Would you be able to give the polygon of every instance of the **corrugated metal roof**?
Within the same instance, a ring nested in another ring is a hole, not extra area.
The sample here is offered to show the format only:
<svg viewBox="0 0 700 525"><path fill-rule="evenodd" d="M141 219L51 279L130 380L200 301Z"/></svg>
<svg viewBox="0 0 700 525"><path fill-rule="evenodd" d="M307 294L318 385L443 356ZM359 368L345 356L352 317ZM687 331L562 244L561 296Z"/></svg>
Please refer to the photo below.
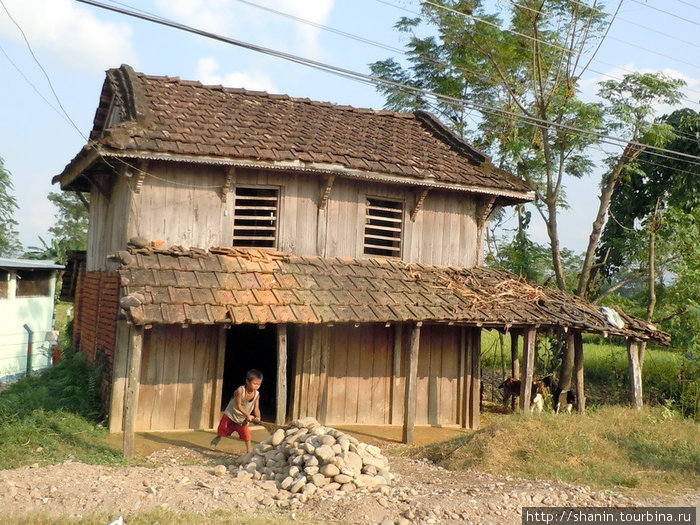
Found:
<svg viewBox="0 0 700 525"><path fill-rule="evenodd" d="M344 323L426 322L464 324L495 328L515 328L535 325L542 328L565 327L586 331L646 339L667 343L670 336L648 323L621 313L626 325L620 329L610 323L599 307L559 291L533 284L511 273L482 267L470 268L409 264L395 259L301 257L279 252L232 248L213 248L209 250L173 248L130 248L129 252L121 252L116 256L126 262L119 270L124 308L130 320L137 325L185 323L189 324Z"/></svg>
<svg viewBox="0 0 700 525"><path fill-rule="evenodd" d="M11 269L52 269L59 270L64 268L64 266L53 261L24 259L6 258L0 258L0 268Z"/></svg>

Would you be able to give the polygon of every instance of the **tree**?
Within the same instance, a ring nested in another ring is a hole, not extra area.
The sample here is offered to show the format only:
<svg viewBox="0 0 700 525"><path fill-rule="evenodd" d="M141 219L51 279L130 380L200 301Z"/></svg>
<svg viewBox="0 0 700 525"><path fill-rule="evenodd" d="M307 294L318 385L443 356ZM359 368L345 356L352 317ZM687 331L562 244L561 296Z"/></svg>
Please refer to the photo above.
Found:
<svg viewBox="0 0 700 525"><path fill-rule="evenodd" d="M603 295L645 278L645 287L632 295L640 316L660 324L673 334L673 345L700 343L700 314L697 299L700 295L700 252L697 241L700 235L700 164L671 154L657 155L651 152L643 152L636 162L626 168L611 197L610 214L612 219L605 226L597 256L602 276L612 285ZM672 128L674 139L667 145L667 149L696 157L700 156L700 113L686 108L664 117L660 122Z"/></svg>
<svg viewBox="0 0 700 525"><path fill-rule="evenodd" d="M7 257L14 257L21 253L21 244L18 237L17 227L18 223L14 217L14 213L18 208L17 202L12 193L14 189L10 172L5 169L3 160L0 156L0 256Z"/></svg>
<svg viewBox="0 0 700 525"><path fill-rule="evenodd" d="M641 152L637 139L655 136L647 126L653 101L677 101L677 88L682 84L659 75L629 75L619 82L603 83L601 92L609 97L607 109L598 103L586 103L579 96L578 82L587 65L582 63L584 54L603 39L607 16L597 2L590 5L574 0L524 0L506 7L507 23L495 14L487 13L481 0L436 0L423 3L421 16L414 19L401 19L395 27L411 36L407 45L408 65L404 67L391 58L370 65L373 74L390 82L377 88L387 96L387 108L397 110L431 109L458 132L465 136L465 108L479 110L477 146L488 149L498 164L516 173L535 186L538 198L535 204L547 228L553 269L557 286L564 291L568 287L557 222L559 210L566 206L565 177L584 177L593 171L588 149L599 144L603 135L612 130L626 133L629 144L621 156L610 159L610 170L603 178L598 220L594 223L582 278L577 289L582 296L587 291L594 256L606 215L610 191L614 188L621 170ZM416 32L427 26L434 34L420 38ZM441 94L432 105L427 91ZM613 120L603 118L606 111Z"/></svg>
<svg viewBox="0 0 700 525"><path fill-rule="evenodd" d="M55 193L53 192L48 194L48 199L56 206L57 212L55 216L56 222L49 230L56 240L60 244L66 249L71 250L85 250L87 247L87 234L89 222L89 204L81 195L76 192L65 192Z"/></svg>

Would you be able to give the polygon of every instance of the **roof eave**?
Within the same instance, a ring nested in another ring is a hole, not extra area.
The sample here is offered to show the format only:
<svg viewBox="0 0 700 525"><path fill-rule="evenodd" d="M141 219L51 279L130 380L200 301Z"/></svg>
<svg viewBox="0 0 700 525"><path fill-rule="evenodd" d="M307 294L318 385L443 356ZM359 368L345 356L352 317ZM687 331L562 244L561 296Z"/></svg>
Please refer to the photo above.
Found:
<svg viewBox="0 0 700 525"><path fill-rule="evenodd" d="M123 157L135 159L154 160L237 167L255 169L267 169L281 171L290 171L334 175L354 179L401 185L489 195L503 198L510 203L522 203L534 201L536 197L535 190L521 191L439 181L434 178L405 177L377 172L353 169L334 164L303 162L298 160L290 161L263 161L252 159L235 159L218 157L170 154L147 151L115 151L99 150L96 154L106 157Z"/></svg>

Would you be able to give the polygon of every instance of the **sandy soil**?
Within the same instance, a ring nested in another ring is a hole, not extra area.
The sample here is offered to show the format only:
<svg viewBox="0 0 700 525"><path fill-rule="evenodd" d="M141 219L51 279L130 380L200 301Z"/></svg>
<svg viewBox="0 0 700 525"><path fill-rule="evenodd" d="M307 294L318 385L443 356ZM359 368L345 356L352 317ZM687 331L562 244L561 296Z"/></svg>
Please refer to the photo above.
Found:
<svg viewBox="0 0 700 525"><path fill-rule="evenodd" d="M292 514L302 524L306 515L323 523L392 524L520 524L522 506L647 506L665 503L656 499L633 500L617 493L594 491L588 488L544 481L531 481L491 475L474 471L449 472L424 460L390 457L391 470L398 476L395 485L370 493L360 490L350 493L316 494L309 498L277 489L273 483L237 478L235 468L203 466L212 460L212 454L189 448L172 446L152 452L148 458L153 467L111 467L87 465L71 461L44 467L34 466L0 472L0 517L40 512L55 516L79 517L98 512L107 512L115 517L147 509L161 508L206 513L219 509ZM700 500L700 491L676 498L672 503L679 505L696 505ZM232 455L219 451L220 465L232 465Z"/></svg>

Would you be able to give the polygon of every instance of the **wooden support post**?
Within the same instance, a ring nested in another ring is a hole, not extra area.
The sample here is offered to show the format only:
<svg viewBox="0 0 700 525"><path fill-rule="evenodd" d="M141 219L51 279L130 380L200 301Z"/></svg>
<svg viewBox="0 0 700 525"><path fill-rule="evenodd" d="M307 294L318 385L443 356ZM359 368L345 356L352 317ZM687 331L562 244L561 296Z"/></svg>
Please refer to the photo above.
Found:
<svg viewBox="0 0 700 525"><path fill-rule="evenodd" d="M553 400L555 413L558 413L562 405L566 407L566 401L567 393L571 388L571 383L575 357L575 344L576 336L581 334L570 329L566 336L566 346L560 370L558 383L561 390L559 398Z"/></svg>
<svg viewBox="0 0 700 525"><path fill-rule="evenodd" d="M629 371L631 386L632 400L632 404L635 409L639 410L643 407L642 392L642 379L641 368L639 360L639 341L630 338L627 342L627 346L629 361Z"/></svg>
<svg viewBox="0 0 700 525"><path fill-rule="evenodd" d="M535 327L529 327L525 330L524 337L524 345L523 368L521 376L520 402L520 408L523 413L528 413L531 411L530 403L534 373L534 364L536 337L537 333Z"/></svg>
<svg viewBox="0 0 700 525"><path fill-rule="evenodd" d="M472 376L470 398L469 421L469 428L476 431L480 425L480 411L481 389L481 328L472 328L471 331L471 366L471 374Z"/></svg>
<svg viewBox="0 0 700 525"><path fill-rule="evenodd" d="M221 416L222 406L223 387L224 367L226 348L226 341L228 331L226 327L222 326L218 330L217 361L215 375L213 395L213 403L210 420L210 427L216 429Z"/></svg>
<svg viewBox="0 0 700 525"><path fill-rule="evenodd" d="M276 396L276 411L275 424L282 425L286 422L287 396L287 324L277 324L277 373Z"/></svg>
<svg viewBox="0 0 700 525"><path fill-rule="evenodd" d="M584 381L583 350L583 340L581 332L576 332L574 339L574 363L576 387L576 410L580 413L585 413L585 398Z"/></svg>
<svg viewBox="0 0 700 525"><path fill-rule="evenodd" d="M511 339L511 377L516 379L520 379L520 365L518 344L519 340L520 333L517 331L511 331L510 335ZM515 411L515 404L516 400L515 396L511 396L511 409Z"/></svg>
<svg viewBox="0 0 700 525"><path fill-rule="evenodd" d="M129 344L130 342L130 327L126 320L118 320L117 323L113 365L113 370L109 425L110 433L123 432L124 404L128 371Z"/></svg>
<svg viewBox="0 0 700 525"><path fill-rule="evenodd" d="M328 380L327 380L330 355L330 332L332 328L322 324L320 336L321 340L320 349L319 379L318 410L318 420L321 424L325 425L327 421L328 401Z"/></svg>
<svg viewBox="0 0 700 525"><path fill-rule="evenodd" d="M511 344L511 377L516 379L520 379L520 366L518 345L519 335L520 335L518 331L513 330L510 332Z"/></svg>
<svg viewBox="0 0 700 525"><path fill-rule="evenodd" d="M469 419L468 416L468 406L467 402L470 392L470 387L467 378L467 356L469 349L469 345L467 339L467 328L463 326L460 328L459 367L458 383L459 393L458 397L460 405L459 422L462 428L468 428Z"/></svg>
<svg viewBox="0 0 700 525"><path fill-rule="evenodd" d="M417 322L412 328L410 338L407 366L404 411L404 420L402 436L402 442L406 444L412 444L414 440L414 431L416 412L417 374L418 366L418 358L421 322Z"/></svg>
<svg viewBox="0 0 700 525"><path fill-rule="evenodd" d="M144 330L142 326L134 326L131 331L131 336L129 346L127 385L124 397L123 450L124 456L128 459L133 458L134 452L134 436L138 405Z"/></svg>
<svg viewBox="0 0 700 525"><path fill-rule="evenodd" d="M399 391L402 373L401 363L402 351L402 344L403 324L396 324L394 327L394 343L393 341L392 373L391 416L390 423L395 424L399 422L400 406L403 396L400 395Z"/></svg>

